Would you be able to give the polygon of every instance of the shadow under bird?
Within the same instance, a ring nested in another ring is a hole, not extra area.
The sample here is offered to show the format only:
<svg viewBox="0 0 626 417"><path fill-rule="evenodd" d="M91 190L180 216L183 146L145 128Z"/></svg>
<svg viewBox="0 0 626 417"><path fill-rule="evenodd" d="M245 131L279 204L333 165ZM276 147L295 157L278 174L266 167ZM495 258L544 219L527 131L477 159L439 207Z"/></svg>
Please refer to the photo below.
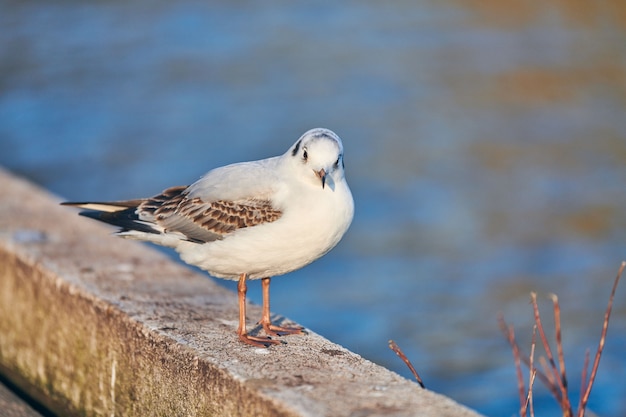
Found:
<svg viewBox="0 0 626 417"><path fill-rule="evenodd" d="M306 132L282 155L261 160L233 164L211 170L196 182L188 186L172 187L153 197L133 200L109 202L66 202L62 204L86 209L79 214L120 227L116 235L126 238L136 239L174 248L185 262L207 271L215 277L238 281L239 315L238 335L240 340L250 345L266 347L281 342L271 337L302 333L303 328L279 326L271 323L269 293L271 277L285 274L303 267L324 255L340 241L352 221L354 210L353 199L344 175L343 146L341 139L332 131L321 127ZM246 279L261 279L263 299L261 325L268 337L249 335L246 329Z"/></svg>

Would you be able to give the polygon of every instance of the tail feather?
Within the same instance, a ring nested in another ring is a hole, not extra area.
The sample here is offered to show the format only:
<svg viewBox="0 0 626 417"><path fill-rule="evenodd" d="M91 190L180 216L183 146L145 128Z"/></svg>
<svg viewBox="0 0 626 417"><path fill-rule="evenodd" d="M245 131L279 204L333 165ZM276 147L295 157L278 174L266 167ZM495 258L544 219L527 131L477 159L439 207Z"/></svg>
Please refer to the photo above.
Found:
<svg viewBox="0 0 626 417"><path fill-rule="evenodd" d="M141 204L143 200L128 200L124 201L104 202L64 202L60 204L62 205L78 207L83 209L90 210L106 212L114 212L122 210L129 208L137 208Z"/></svg>
<svg viewBox="0 0 626 417"><path fill-rule="evenodd" d="M165 204L184 193L188 186L177 186L166 189L160 194L150 198L120 201L106 202L65 202L61 205L77 207L84 210L78 213L83 216L97 220L119 227L118 235L131 236L136 237L142 233L157 234L163 234L165 230L163 226L159 225L155 217L155 212ZM188 237L189 240L194 240L194 237Z"/></svg>
<svg viewBox="0 0 626 417"><path fill-rule="evenodd" d="M160 234L163 230L153 227L157 225L153 223L140 219L137 209L142 200L129 200L131 201L111 202L65 202L60 204L64 205L78 207L84 209L77 214L107 223L115 226L120 227L119 233L121 233L133 230L147 233Z"/></svg>

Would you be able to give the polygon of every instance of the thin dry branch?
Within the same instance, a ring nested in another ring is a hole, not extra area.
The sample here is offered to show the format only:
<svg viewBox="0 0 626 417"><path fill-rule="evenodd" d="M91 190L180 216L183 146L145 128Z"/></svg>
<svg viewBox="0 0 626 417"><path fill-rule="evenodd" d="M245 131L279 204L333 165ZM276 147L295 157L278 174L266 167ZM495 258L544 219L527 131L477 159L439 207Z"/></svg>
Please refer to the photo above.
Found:
<svg viewBox="0 0 626 417"><path fill-rule="evenodd" d="M501 330L509 342L512 349L515 366L518 385L518 389L520 400L520 417L525 415L524 405L525 401L525 387L521 364L521 359L520 350L515 338L514 329L512 325L507 325L502 314L498 314L498 322Z"/></svg>
<svg viewBox="0 0 626 417"><path fill-rule="evenodd" d="M530 415L530 417L534 417L533 393L533 389L535 378L537 374L537 370L533 369L531 372L529 380L529 384L528 399L527 401L529 405Z"/></svg>
<svg viewBox="0 0 626 417"><path fill-rule="evenodd" d="M557 295L552 293L551 296L553 303L554 314L555 328L555 336L557 348L557 352L562 384L567 392L568 384L566 375L566 371L563 348L561 331L560 308Z"/></svg>
<svg viewBox="0 0 626 417"><path fill-rule="evenodd" d="M529 357L529 386L525 401L521 404L520 416L523 417L528 415L528 411L530 407L531 417L534 415L534 411L532 399L532 393L533 385L536 374L536 370L534 366L534 358L536 343L536 326L533 326L533 330L531 342L531 349Z"/></svg>
<svg viewBox="0 0 626 417"><path fill-rule="evenodd" d="M587 387L587 375L589 367L590 355L590 350L586 349L585 353L584 362L581 375L581 386L580 393L584 393L586 391ZM578 409L580 412L581 406L580 400L582 400L582 394L579 401Z"/></svg>
<svg viewBox="0 0 626 417"><path fill-rule="evenodd" d="M539 362L544 372L538 375L544 377L540 379L550 391L560 405L561 401L561 393L556 383L552 372L549 367L545 357L540 355Z"/></svg>
<svg viewBox="0 0 626 417"><path fill-rule="evenodd" d="M596 375L605 342L615 293L620 279L623 272L626 267L626 262L622 262L614 282L605 313L601 335L588 383L586 385L586 389L584 393L581 397L578 412L578 417L583 417Z"/></svg>
<svg viewBox="0 0 626 417"><path fill-rule="evenodd" d="M410 370L414 376L416 380L421 387L422 388L426 388L421 378L410 361L403 352L400 348L393 340L389 340L388 345L390 349L394 351L407 366Z"/></svg>
<svg viewBox="0 0 626 417"><path fill-rule="evenodd" d="M520 393L520 416L525 417L529 409L531 417L534 417L532 394L534 381L537 376L549 389L561 407L564 417L569 417L573 416L571 405L568 397L566 372L561 333L560 310L557 295L552 295L554 311L557 349L559 368L557 367L543 328L537 302L536 294L532 292L531 299L534 315L535 325L533 329L533 333L530 356L527 358L520 353L520 349L516 341L512 326L507 325L502 315L497 316L502 331L512 348L517 372L518 386ZM577 417L584 417L586 406L594 383L605 342L614 298L618 284L622 274L626 268L626 260L621 265L614 282L605 313L600 339L589 378L587 381L590 357L589 350L586 351L581 378L581 395L577 413ZM540 355L539 362L544 372L535 369L534 358L537 331L538 331L548 359ZM520 361L524 362L529 368L530 374L528 392L525 396L524 382L521 370Z"/></svg>
<svg viewBox="0 0 626 417"><path fill-rule="evenodd" d="M563 380L554 360L551 349L546 336L542 325L536 297L536 293L532 292L531 295L531 300L533 308L535 321L541 339L543 344L550 367L556 381L561 394L560 399L557 397L558 402L561 407L564 416L568 417L573 415L570 402L568 396L567 387Z"/></svg>
<svg viewBox="0 0 626 417"><path fill-rule="evenodd" d="M539 362L543 369L543 372L536 370L536 377L549 389L551 393L557 400L560 404L561 395L558 387L555 382L551 372L544 357L540 355ZM508 327L501 313L498 317L501 330L511 346L515 358L519 358L529 369L531 368L528 357L522 354L522 351L514 338L512 340L509 336ZM521 371L517 373L518 385L518 389L521 385L520 396L523 399L525 395L525 390L523 384L523 379ZM522 384L518 383L521 379Z"/></svg>

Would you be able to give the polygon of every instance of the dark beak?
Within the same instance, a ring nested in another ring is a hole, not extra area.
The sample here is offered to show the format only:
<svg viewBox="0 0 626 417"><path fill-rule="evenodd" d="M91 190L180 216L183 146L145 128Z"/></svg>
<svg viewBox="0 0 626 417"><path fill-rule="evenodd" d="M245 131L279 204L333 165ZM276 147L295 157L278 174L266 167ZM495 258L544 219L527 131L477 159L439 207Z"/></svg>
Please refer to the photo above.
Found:
<svg viewBox="0 0 626 417"><path fill-rule="evenodd" d="M322 188L326 187L325 186L326 173L324 169L319 170L321 171L314 171L316 175L320 178L322 184Z"/></svg>

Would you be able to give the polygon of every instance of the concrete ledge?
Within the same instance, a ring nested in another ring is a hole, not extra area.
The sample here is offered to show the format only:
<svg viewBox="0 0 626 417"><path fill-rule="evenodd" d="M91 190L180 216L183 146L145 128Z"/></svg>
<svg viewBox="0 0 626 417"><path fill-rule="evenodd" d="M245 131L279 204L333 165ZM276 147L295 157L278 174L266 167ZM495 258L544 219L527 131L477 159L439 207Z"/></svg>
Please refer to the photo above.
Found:
<svg viewBox="0 0 626 417"><path fill-rule="evenodd" d="M27 403L23 399L18 396L5 385L4 385L2 380L0 380L0 408L3 417L43 417Z"/></svg>
<svg viewBox="0 0 626 417"><path fill-rule="evenodd" d="M61 415L108 416L448 416L478 416L473 412L445 397L420 388L415 384L313 333L285 338L289 343L264 350L240 344L236 336L237 300L235 294L220 287L207 278L171 261L158 252L142 244L110 236L111 229L77 216L75 211L58 205L58 200L32 185L0 170L0 371L20 387ZM260 316L260 308L250 305L250 317Z"/></svg>

